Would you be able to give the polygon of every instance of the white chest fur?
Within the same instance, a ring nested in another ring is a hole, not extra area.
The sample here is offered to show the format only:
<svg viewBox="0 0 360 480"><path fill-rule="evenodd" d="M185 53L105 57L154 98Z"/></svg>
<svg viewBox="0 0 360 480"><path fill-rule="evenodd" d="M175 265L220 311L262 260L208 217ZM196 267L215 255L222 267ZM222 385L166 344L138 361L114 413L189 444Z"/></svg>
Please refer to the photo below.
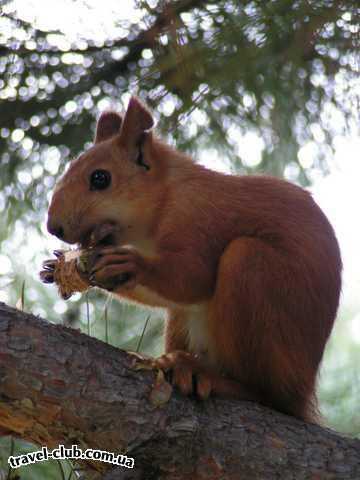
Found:
<svg viewBox="0 0 360 480"><path fill-rule="evenodd" d="M189 350L194 353L203 354L209 351L209 336L207 332L206 323L206 314L207 314L205 306L201 305L193 305L187 309L184 309L184 321L186 326L188 338L189 346Z"/></svg>
<svg viewBox="0 0 360 480"><path fill-rule="evenodd" d="M190 352L198 354L202 358L204 362L212 366L217 365L215 351L209 335L207 324L208 307L207 304L201 304L197 305L193 305L184 310L183 315L184 323L184 327L187 331L188 343L188 348Z"/></svg>
<svg viewBox="0 0 360 480"><path fill-rule="evenodd" d="M148 288L138 285L134 289L127 292L123 291L120 295L128 301L141 304L150 307L160 308L168 310L171 316L172 311L178 319L180 316L187 339L188 350L201 356L208 364L216 364L215 357L215 352L210 340L207 325L208 306L206 303L184 306L171 301L165 298ZM143 244L136 243L132 246L138 249L142 254L152 252L153 248L149 246L145 249Z"/></svg>
<svg viewBox="0 0 360 480"><path fill-rule="evenodd" d="M149 289L138 285L134 290L128 292L126 296L128 301L148 306L167 310L170 315L174 314L177 320L181 322L183 330L187 338L187 350L192 353L197 354L202 358L204 362L212 366L217 366L215 351L211 341L207 326L208 304L198 304L186 306L177 304L165 299Z"/></svg>
<svg viewBox="0 0 360 480"><path fill-rule="evenodd" d="M132 290L128 292L124 292L125 295L130 301L151 307L160 308L176 308L177 304L176 303L166 299L155 292L143 286L139 285Z"/></svg>

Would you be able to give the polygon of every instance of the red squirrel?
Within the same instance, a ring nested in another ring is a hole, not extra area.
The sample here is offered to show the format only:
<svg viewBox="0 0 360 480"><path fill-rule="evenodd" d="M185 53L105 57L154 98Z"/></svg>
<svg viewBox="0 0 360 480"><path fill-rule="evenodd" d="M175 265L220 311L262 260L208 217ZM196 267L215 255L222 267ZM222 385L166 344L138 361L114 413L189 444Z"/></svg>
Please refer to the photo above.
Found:
<svg viewBox="0 0 360 480"><path fill-rule="evenodd" d="M156 360L157 367L172 371L172 382L185 394L194 394L205 399L209 394L254 401L307 421L316 420L315 385L320 362L336 316L341 288L341 258L337 241L329 221L307 191L284 180L261 175L237 176L215 172L195 163L186 155L163 143L153 132L154 119L146 106L133 96L124 115L105 111L98 120L94 145L74 160L55 188L48 214L48 231L68 243L86 247L93 232L102 225L110 225L112 229L107 243L98 243L91 271L91 283L114 292L118 296L144 305L162 307L166 310L165 354Z"/></svg>

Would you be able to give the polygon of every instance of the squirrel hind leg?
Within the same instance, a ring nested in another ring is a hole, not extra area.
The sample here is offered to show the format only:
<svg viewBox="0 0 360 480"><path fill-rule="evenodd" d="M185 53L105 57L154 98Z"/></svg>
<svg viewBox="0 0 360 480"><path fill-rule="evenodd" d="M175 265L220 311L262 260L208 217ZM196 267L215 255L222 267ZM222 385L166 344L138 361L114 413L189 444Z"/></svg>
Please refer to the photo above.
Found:
<svg viewBox="0 0 360 480"><path fill-rule="evenodd" d="M263 380L260 394L262 403L279 411L310 423L320 423L321 419L316 400L315 390L316 372L310 372L306 375L301 369L297 370L296 366L292 365L290 361L276 363L277 352L269 353L269 360L272 364Z"/></svg>
<svg viewBox="0 0 360 480"><path fill-rule="evenodd" d="M243 384L239 382L226 377L216 374L213 375L211 380L212 388L212 394L224 398L231 398L239 400L250 401L261 403L261 397L254 391L250 388Z"/></svg>
<svg viewBox="0 0 360 480"><path fill-rule="evenodd" d="M316 312L320 305L309 304L306 292L302 290L302 277L290 270L291 261L273 248L259 239L247 237L237 239L230 243L220 260L215 293L211 301L208 321L210 334L216 350L216 356L223 372L244 385L259 398L259 402L275 409L302 419L313 421L316 416L313 399L318 363L313 358L313 345L312 330L306 323L306 319L311 318L312 308ZM325 346L322 339L317 339L316 347L320 350ZM321 317L313 320L321 322Z"/></svg>

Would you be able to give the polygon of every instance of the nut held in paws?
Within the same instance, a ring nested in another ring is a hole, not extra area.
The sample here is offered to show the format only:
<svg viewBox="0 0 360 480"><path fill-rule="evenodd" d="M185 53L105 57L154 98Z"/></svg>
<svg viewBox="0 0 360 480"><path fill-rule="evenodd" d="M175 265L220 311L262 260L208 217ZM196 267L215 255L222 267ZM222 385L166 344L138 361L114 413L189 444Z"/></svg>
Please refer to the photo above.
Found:
<svg viewBox="0 0 360 480"><path fill-rule="evenodd" d="M56 259L48 260L43 263L43 269L40 273L41 280L45 283L56 283L58 287L59 293L63 299L69 299L74 292L82 292L88 290L91 286L87 278L87 260L88 252L85 250L71 250L60 254L57 250Z"/></svg>

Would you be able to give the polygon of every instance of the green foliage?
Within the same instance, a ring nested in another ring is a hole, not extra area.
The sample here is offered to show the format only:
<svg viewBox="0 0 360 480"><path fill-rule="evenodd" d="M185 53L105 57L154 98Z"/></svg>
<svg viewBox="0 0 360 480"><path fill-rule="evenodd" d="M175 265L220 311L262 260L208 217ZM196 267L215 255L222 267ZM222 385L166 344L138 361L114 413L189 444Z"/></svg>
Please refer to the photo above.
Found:
<svg viewBox="0 0 360 480"><path fill-rule="evenodd" d="M33 464L29 466L25 466L15 469L10 469L7 460L10 455L16 456L26 454L40 449L39 448L21 440L16 440L9 437L2 437L0 440L0 478L8 480L74 480L77 478L74 473L72 473L74 467L67 461L59 461L51 460L44 462Z"/></svg>
<svg viewBox="0 0 360 480"><path fill-rule="evenodd" d="M252 130L261 136L264 149L260 170L281 175L287 174L305 184L312 172L298 160L297 149L311 139L319 144L312 168L326 170L334 131L343 132L353 111L351 83L356 76L356 24L357 2L273 0L269 2L226 0L219 1L180 0L168 3L153 0L137 2L142 22L128 20L114 21L114 34L99 44L81 34L72 42L60 31L45 31L18 18L12 2L3 4L3 14L0 21L3 33L0 38L0 135L4 141L0 149L2 202L7 205L7 221L11 222L20 216L24 206L35 214L43 208L48 192L54 184L54 176L62 171L68 159L82 150L91 137L89 133L100 110L113 101L123 103L129 92L137 92L158 112L160 129L184 149L195 152L212 147L240 172L252 170L238 144L242 134ZM330 120L335 106L338 112L336 129Z"/></svg>
<svg viewBox="0 0 360 480"><path fill-rule="evenodd" d="M359 409L360 387L360 375L358 367L360 363L360 357L359 340L350 336L348 332L351 331L351 323L354 322L356 311L347 310L341 311L326 351L320 378L320 386L319 395L321 408L326 422L334 429L360 438L360 422Z"/></svg>

